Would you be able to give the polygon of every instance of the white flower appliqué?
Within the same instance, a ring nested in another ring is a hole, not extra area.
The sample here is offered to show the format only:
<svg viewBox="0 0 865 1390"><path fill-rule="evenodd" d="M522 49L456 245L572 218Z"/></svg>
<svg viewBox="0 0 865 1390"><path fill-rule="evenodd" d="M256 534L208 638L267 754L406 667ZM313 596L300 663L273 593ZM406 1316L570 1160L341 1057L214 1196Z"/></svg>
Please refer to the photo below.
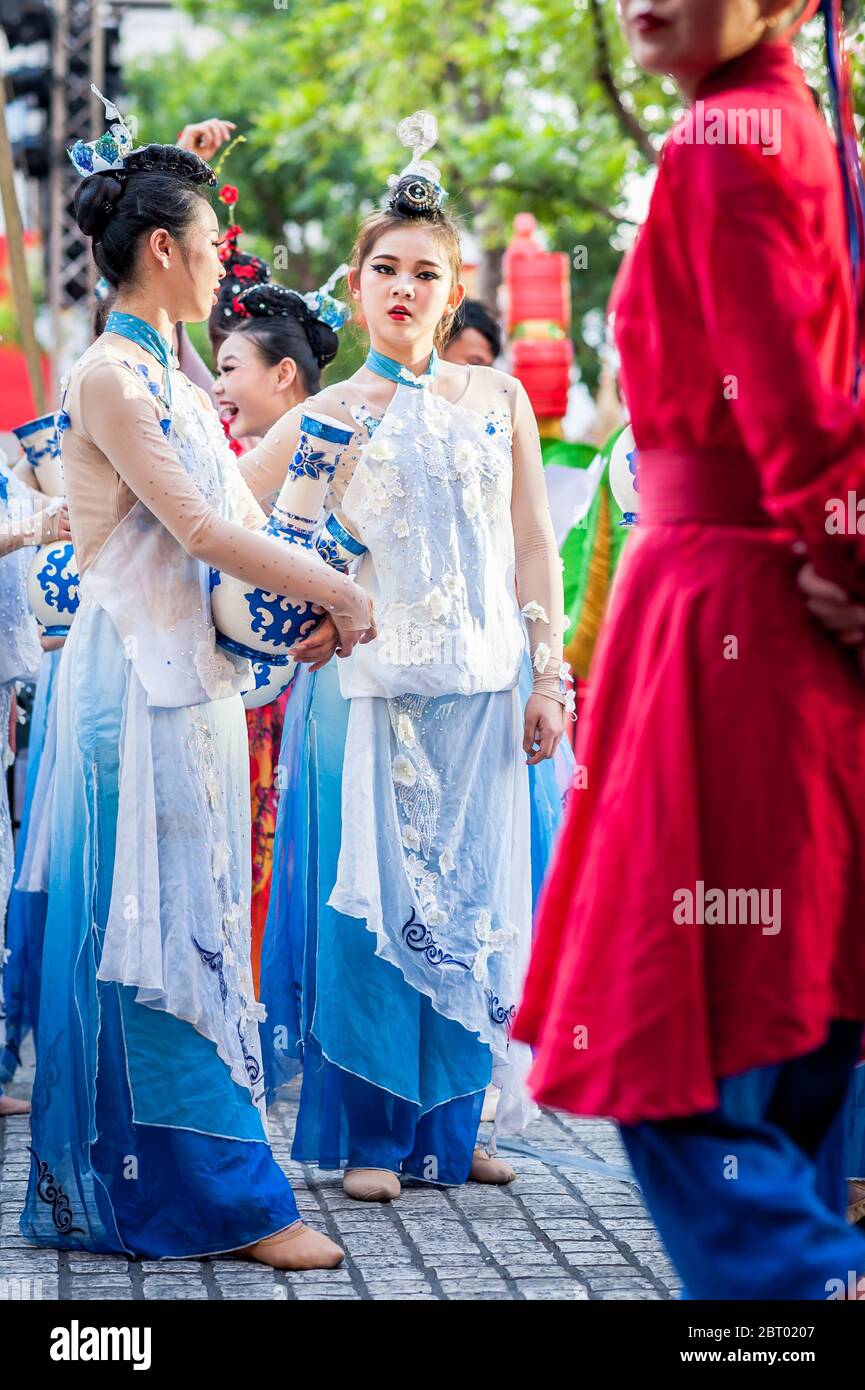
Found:
<svg viewBox="0 0 865 1390"><path fill-rule="evenodd" d="M540 621L548 624L549 619L543 606L536 601L532 600L525 605L521 611L523 616L530 621Z"/></svg>
<svg viewBox="0 0 865 1390"><path fill-rule="evenodd" d="M425 600L425 604L430 616L433 620L437 620L443 617L449 606L448 601L438 588L433 588L427 596Z"/></svg>
<svg viewBox="0 0 865 1390"><path fill-rule="evenodd" d="M405 755L399 754L394 759L392 765L392 774L393 780L396 785L410 788L414 786L417 779L417 775L414 765Z"/></svg>
<svg viewBox="0 0 865 1390"><path fill-rule="evenodd" d="M366 447L365 453L367 458L377 463L388 463L396 457L396 451L390 440L377 433Z"/></svg>
<svg viewBox="0 0 865 1390"><path fill-rule="evenodd" d="M439 867L440 873L444 875L453 871L455 867L455 860L452 850L447 846L439 856Z"/></svg>
<svg viewBox="0 0 865 1390"><path fill-rule="evenodd" d="M470 481L477 472L478 464L478 453L477 446L468 440L461 440L456 445L454 450L453 467L456 474L463 482Z"/></svg>
<svg viewBox="0 0 865 1390"><path fill-rule="evenodd" d="M410 527L407 518L401 517L395 523L393 529L394 535L399 539L407 539L411 533Z"/></svg>
<svg viewBox="0 0 865 1390"><path fill-rule="evenodd" d="M545 643L539 643L536 648L533 659L533 665L536 671L540 674L544 673L549 662L551 653L549 646Z"/></svg>
<svg viewBox="0 0 865 1390"><path fill-rule="evenodd" d="M421 842L419 834L411 825L403 827L401 835L403 844L409 849L415 852L419 851L421 847Z"/></svg>
<svg viewBox="0 0 865 1390"><path fill-rule="evenodd" d="M401 713L398 718L397 733L400 742L409 748L414 748L417 741L413 723L408 715Z"/></svg>

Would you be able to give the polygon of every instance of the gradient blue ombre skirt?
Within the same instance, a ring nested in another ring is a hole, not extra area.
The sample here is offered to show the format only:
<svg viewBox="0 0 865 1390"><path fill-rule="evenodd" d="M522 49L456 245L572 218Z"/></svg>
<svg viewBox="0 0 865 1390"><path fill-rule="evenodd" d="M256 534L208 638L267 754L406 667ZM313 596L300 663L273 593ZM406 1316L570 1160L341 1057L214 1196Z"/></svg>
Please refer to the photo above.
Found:
<svg viewBox="0 0 865 1390"><path fill-rule="evenodd" d="M242 806L248 787L245 726L239 697L186 708L151 710L133 726L153 757L156 814L152 842L135 844L132 857L157 868L172 885L151 934L168 961L189 944L172 940L182 922L184 891L193 885L199 905L192 956L202 971L177 993L175 966L170 1007L142 1002L145 990L97 977L117 883L130 868L115 862L123 756L130 758L130 703L142 693L108 615L91 607L80 611L62 655L59 673L57 760L49 895L42 976L39 1043L31 1123L31 1174L21 1226L23 1236L38 1245L157 1258L211 1254L239 1249L294 1223L299 1217L290 1185L271 1154L254 1085L242 1085L223 1057L227 1044L201 1033L215 1000L236 1043L243 1022L252 1081L256 1041L245 1017L233 1018L228 959L215 950L215 923L202 885L215 877L209 856L201 863L200 793L189 773L188 749L196 729L207 723L223 807ZM232 842L232 858L248 857L248 826L233 824L224 832ZM124 903L131 933L140 916Z"/></svg>
<svg viewBox="0 0 865 1390"><path fill-rule="evenodd" d="M42 765L47 725L52 715L61 648L44 654L40 667L31 718L25 793L15 857L15 878L9 902L6 926L6 946L9 953L4 976L6 1010L5 1043L0 1052L0 1082L11 1080L19 1063L21 1047L31 1029L38 1044L38 1009L41 980L41 964L47 904L47 891L28 891L17 886L33 817L35 827L47 808L36 802L34 818L34 792L43 772L42 785L54 775Z"/></svg>
<svg viewBox="0 0 865 1390"><path fill-rule="evenodd" d="M335 661L314 677L302 670L287 710L280 756L280 796L271 897L262 955L262 998L269 1014L261 1035L269 1100L302 1069L303 1083L292 1157L328 1168L379 1167L440 1184L462 1183L468 1176L486 1088L494 1071L491 1050L475 1033L435 1009L430 998L407 982L398 966L376 954L376 937L363 920L340 913L327 904L337 877L341 832L342 769L350 703L341 697ZM573 760L568 747L557 760L530 770L532 887L538 893L561 815L563 794L572 777ZM531 687L531 670L526 662L519 695L524 702ZM516 691L476 699L510 702Z"/></svg>

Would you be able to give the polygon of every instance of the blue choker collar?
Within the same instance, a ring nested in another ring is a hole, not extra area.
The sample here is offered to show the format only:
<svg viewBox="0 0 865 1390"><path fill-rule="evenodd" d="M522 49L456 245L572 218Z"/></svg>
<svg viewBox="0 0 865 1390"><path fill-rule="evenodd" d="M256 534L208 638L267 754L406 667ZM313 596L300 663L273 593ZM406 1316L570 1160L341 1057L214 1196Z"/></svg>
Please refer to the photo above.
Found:
<svg viewBox="0 0 865 1390"><path fill-rule="evenodd" d="M437 376L439 359L434 347L425 373L419 376L415 375L410 369L393 359L370 348L364 365L372 372L398 384L421 389L429 384Z"/></svg>
<svg viewBox="0 0 865 1390"><path fill-rule="evenodd" d="M167 371L175 365L174 354L161 336L150 324L136 316L115 310L108 315L104 331L114 333L127 338L151 353Z"/></svg>
<svg viewBox="0 0 865 1390"><path fill-rule="evenodd" d="M150 353L164 369L164 381L160 397L164 404L167 412L167 418L159 421L164 433L168 436L170 431L172 408L172 369L178 365L173 352L158 332L147 322L134 315L114 310L107 316L104 331L117 334L132 341ZM146 367L140 366L139 371L146 373Z"/></svg>

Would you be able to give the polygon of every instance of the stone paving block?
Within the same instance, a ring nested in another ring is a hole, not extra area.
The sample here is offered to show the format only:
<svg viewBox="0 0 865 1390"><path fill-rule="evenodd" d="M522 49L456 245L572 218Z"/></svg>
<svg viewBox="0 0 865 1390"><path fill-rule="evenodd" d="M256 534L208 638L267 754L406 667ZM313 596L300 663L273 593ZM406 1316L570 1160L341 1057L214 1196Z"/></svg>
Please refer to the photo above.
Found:
<svg viewBox="0 0 865 1390"><path fill-rule="evenodd" d="M130 1281L104 1281L96 1277L92 1278L77 1278L70 1281L68 1297L73 1300L103 1300L108 1301L133 1299L133 1289Z"/></svg>
<svg viewBox="0 0 865 1390"><path fill-rule="evenodd" d="M150 1276L144 1279L143 1284L145 1300L202 1300L208 1298L208 1291L201 1280L174 1281Z"/></svg>
<svg viewBox="0 0 865 1390"><path fill-rule="evenodd" d="M595 1296L602 1301L662 1301L662 1295L653 1290L635 1290L626 1288L624 1289L607 1289L599 1291Z"/></svg>
<svg viewBox="0 0 865 1390"><path fill-rule="evenodd" d="M520 1290L524 1298L529 1301L588 1301L588 1291L583 1285L575 1283L566 1285L552 1284L546 1284L542 1281L534 1281L522 1280L520 1284Z"/></svg>
<svg viewBox="0 0 865 1390"><path fill-rule="evenodd" d="M329 1293L300 1289L296 1291L295 1296L298 1301L321 1301L360 1300L361 1294L350 1287Z"/></svg>

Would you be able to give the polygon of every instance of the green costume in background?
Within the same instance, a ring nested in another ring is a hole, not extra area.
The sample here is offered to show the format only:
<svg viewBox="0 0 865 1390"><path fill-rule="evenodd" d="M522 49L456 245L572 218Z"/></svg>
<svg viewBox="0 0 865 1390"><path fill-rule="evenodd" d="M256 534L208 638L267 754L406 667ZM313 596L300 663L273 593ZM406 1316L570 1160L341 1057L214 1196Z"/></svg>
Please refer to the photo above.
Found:
<svg viewBox="0 0 865 1390"><path fill-rule="evenodd" d="M623 514L612 494L609 483L609 458L621 431L616 431L600 451L586 443L571 443L551 438L541 439L544 465L587 470L599 453L604 462L603 470L588 513L568 533L559 549L565 566L563 573L566 617L571 623L566 629L567 641L565 656L576 676L586 679L612 579L630 529L622 524Z"/></svg>

